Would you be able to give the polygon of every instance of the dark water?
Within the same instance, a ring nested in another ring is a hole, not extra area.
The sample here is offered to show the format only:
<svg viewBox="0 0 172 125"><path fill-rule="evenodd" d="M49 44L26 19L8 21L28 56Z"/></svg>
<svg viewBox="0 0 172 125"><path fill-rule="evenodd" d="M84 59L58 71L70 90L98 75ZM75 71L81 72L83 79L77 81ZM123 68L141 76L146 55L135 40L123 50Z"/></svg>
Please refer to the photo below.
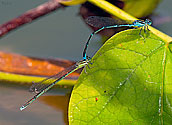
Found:
<svg viewBox="0 0 172 125"><path fill-rule="evenodd" d="M62 110L54 108L43 103L46 103L42 101L38 101L38 100L25 110L21 112L19 109L19 108L21 105L22 104L31 97L34 96L30 93L27 93L29 92L25 89L20 88L16 87L5 86L1 86L0 89L0 100L1 98L0 105L0 125L49 125L47 124L54 125L60 125L64 124L64 117L63 119L64 114L63 114ZM63 92L59 93L55 92L57 93L48 93L51 95L56 94L60 94L61 96ZM64 102L60 102L58 103L62 103Z"/></svg>
<svg viewBox="0 0 172 125"><path fill-rule="evenodd" d="M79 6L75 6L60 10L59 10L34 22L19 29L11 33L0 40L0 51L12 52L21 54L29 56L42 57L54 57L73 60L78 60L82 59L82 52L85 41L91 32L86 26L77 14L78 12ZM9 86L4 85L1 82L0 87L0 125L48 125L46 124L55 125L60 125L65 124L63 119L64 114L59 108L59 110L46 104L41 101L36 101L38 102L32 104L28 109L23 112L19 111L19 107L33 95L28 92L28 87L17 86L19 87L9 85ZM0 24L15 17L32 8L33 8L43 3L47 1L43 0L9 0L8 4L5 4L0 0ZM165 16L168 16L172 18L172 11L171 7L172 1L170 0L164 0L159 6L154 13L160 13ZM166 33L170 35L172 34L172 22L168 22L157 26L157 28ZM100 37L96 37L92 43L89 49L89 53L91 53L100 46L100 43L96 42ZM51 95L53 94L64 95L65 92L56 90L51 93L47 93Z"/></svg>
<svg viewBox="0 0 172 125"><path fill-rule="evenodd" d="M72 6L74 7L70 7L63 9L57 10L57 11L42 18L28 25L21 28L7 36L2 39L1 38L0 49L9 52L13 52L23 54L23 55L43 57L56 57L66 59L74 60L78 60L82 59L82 53L84 44L87 38L90 33L90 31L83 22L80 18L81 17L77 16L79 10L78 6ZM32 0L31 1L23 0L13 0L15 1L10 0L12 1L10 5L2 6L2 9L0 6L0 17L1 15L0 23L2 23L17 16L31 8L33 8L40 4L46 2L40 0L36 1ZM96 42L95 44L94 42L93 47L88 48L92 50L96 46L97 46ZM4 11L5 10L8 12L3 13Z"/></svg>

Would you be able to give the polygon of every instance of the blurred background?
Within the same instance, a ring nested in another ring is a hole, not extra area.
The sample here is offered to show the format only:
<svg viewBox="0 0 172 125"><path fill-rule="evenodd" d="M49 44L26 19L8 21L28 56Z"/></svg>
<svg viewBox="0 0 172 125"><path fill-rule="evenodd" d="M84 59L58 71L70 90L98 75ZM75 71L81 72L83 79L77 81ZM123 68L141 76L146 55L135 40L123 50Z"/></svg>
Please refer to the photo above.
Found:
<svg viewBox="0 0 172 125"><path fill-rule="evenodd" d="M0 39L0 51L16 53L21 54L26 56L30 56L46 58L59 58L77 61L82 59L82 52L86 41L88 37L92 32L90 28L85 24L83 20L79 15L79 11L80 5L76 6L68 7L61 9L43 17L12 32L6 36ZM68 103L69 96L62 96L71 91L69 89L54 89L45 94L47 96L44 96L27 108L25 111L21 112L18 108L27 100L34 95L28 92L29 87L24 86L8 85L3 84L5 83L0 83L0 125L23 125L21 124L30 125L45 125L49 124L54 125L61 125L66 124L67 114L63 112L67 112L67 105L64 105L64 102ZM0 25L18 16L31 9L36 7L41 4L48 2L45 0L0 0ZM172 7L171 9L172 1L170 0L163 0L155 10L153 18L155 27L166 34L171 35L172 33ZM96 51L100 48L102 44L101 39L98 34L96 35L89 46L88 55L93 56ZM62 100L60 101L56 101L57 98ZM52 101L52 103L47 103L48 101ZM57 103L57 106L54 104Z"/></svg>

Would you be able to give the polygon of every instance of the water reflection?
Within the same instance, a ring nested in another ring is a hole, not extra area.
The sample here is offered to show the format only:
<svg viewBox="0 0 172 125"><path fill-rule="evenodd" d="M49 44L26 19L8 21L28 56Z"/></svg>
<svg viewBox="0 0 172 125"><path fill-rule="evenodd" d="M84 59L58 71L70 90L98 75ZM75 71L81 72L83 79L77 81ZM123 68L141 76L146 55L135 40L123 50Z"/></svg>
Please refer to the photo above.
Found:
<svg viewBox="0 0 172 125"><path fill-rule="evenodd" d="M8 85L3 85L1 82L0 87L0 99L1 97L0 106L0 124L7 125L23 125L21 124L30 125L45 125L49 124L54 125L62 125L67 124L67 109L69 98L69 96L64 96L66 92L66 89L54 89L50 92L46 93L45 96L41 97L37 100L25 110L21 112L19 108L24 102L27 99L33 96L33 94L27 91L29 87L24 87L18 86L16 87Z"/></svg>

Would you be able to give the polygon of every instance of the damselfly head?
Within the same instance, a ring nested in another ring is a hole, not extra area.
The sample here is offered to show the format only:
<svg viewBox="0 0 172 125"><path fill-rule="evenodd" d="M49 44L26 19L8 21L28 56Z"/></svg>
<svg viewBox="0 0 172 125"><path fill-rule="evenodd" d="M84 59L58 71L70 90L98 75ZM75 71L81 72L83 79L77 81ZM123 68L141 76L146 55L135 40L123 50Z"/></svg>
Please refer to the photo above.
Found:
<svg viewBox="0 0 172 125"><path fill-rule="evenodd" d="M151 25L152 25L152 21L150 19L146 19L145 22L146 24Z"/></svg>

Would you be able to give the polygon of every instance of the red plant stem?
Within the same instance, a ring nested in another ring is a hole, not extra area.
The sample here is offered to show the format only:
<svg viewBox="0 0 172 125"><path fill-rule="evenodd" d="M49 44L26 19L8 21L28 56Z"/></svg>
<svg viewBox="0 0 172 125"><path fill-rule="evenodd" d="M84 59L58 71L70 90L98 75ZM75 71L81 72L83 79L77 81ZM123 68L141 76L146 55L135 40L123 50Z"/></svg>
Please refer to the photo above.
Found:
<svg viewBox="0 0 172 125"><path fill-rule="evenodd" d="M59 8L63 7L63 5L62 5L58 2L63 0L52 0L50 1L49 1L35 8L28 11L22 15L9 21L4 24L0 25L0 37L19 27L25 24L30 23L34 20L53 11Z"/></svg>

